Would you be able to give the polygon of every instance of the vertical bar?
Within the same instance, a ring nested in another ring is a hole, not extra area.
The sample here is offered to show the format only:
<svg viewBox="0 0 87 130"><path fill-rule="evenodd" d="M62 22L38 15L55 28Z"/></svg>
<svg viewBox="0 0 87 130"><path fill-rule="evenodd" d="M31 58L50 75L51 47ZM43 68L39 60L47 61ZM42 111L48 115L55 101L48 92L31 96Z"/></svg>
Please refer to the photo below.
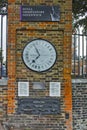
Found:
<svg viewBox="0 0 87 130"><path fill-rule="evenodd" d="M1 78L2 76L3 71L2 73L3 70L2 67L2 48L3 36L3 15L1 15Z"/></svg>
<svg viewBox="0 0 87 130"><path fill-rule="evenodd" d="M6 77L7 75L7 45L8 33L7 34L8 30L8 28L7 24L8 26L7 16L6 14Z"/></svg>
<svg viewBox="0 0 87 130"><path fill-rule="evenodd" d="M78 76L80 76L80 35L78 35Z"/></svg>
<svg viewBox="0 0 87 130"><path fill-rule="evenodd" d="M1 35L0 37L0 79L1 77ZM0 34L1 32L1 14L0 16Z"/></svg>
<svg viewBox="0 0 87 130"><path fill-rule="evenodd" d="M2 76L5 77L6 77L6 71L7 71L6 67L7 63L6 64L7 60L6 61L7 57L6 59L7 55L6 52L7 48L6 43L7 45L6 41L7 43L7 36L6 35L7 31L6 33L7 29L6 31L7 25L6 21L7 23L6 19L7 21L6 17L7 19L7 15L3 15L3 20L2 29L3 27L2 36L2 59L3 57L2 64ZM4 34L3 35L3 33L4 33Z"/></svg>
<svg viewBox="0 0 87 130"><path fill-rule="evenodd" d="M87 34L86 36L86 78L87 76Z"/></svg>
<svg viewBox="0 0 87 130"><path fill-rule="evenodd" d="M74 77L75 75L75 45L76 39L76 35L74 35Z"/></svg>
<svg viewBox="0 0 87 130"><path fill-rule="evenodd" d="M3 50L2 55L3 53L3 77L6 77L6 39L7 41L6 36L6 15L3 15L3 30L5 34L3 36L3 47L2 45Z"/></svg>
<svg viewBox="0 0 87 130"><path fill-rule="evenodd" d="M84 35L82 35L82 76L83 78L83 74L84 64Z"/></svg>
<svg viewBox="0 0 87 130"><path fill-rule="evenodd" d="M74 33L72 36L72 76L74 73Z"/></svg>

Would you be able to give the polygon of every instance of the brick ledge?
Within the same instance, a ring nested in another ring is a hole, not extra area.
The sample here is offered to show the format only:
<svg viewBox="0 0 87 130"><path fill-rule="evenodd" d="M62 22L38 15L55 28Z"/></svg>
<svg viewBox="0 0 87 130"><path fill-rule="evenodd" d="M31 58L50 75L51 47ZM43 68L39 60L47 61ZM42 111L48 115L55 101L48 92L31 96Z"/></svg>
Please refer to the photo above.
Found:
<svg viewBox="0 0 87 130"><path fill-rule="evenodd" d="M87 83L87 79L72 79L72 83Z"/></svg>
<svg viewBox="0 0 87 130"><path fill-rule="evenodd" d="M6 78L2 78L4 79L0 79L0 86L6 86L8 81L8 79Z"/></svg>

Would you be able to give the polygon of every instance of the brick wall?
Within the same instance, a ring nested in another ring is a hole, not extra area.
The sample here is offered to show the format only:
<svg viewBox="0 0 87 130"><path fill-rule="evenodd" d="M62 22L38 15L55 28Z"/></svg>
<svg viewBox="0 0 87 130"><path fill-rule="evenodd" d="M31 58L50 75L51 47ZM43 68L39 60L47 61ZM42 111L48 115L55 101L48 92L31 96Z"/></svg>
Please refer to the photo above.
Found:
<svg viewBox="0 0 87 130"><path fill-rule="evenodd" d="M25 128L29 130L59 130L57 129L64 130L72 130L72 97L71 80L71 76L70 78L71 72L71 40L72 26L71 28L72 22L72 1L70 0L61 0L63 1L57 0L8 0L8 93L7 97L8 101L7 106L7 113L8 117L6 121L9 126L10 127L15 128L13 129L18 128L22 130L25 130ZM18 115L17 113L19 97L18 96L18 82L21 81L26 81L30 83L30 94L28 98L33 98L38 97L39 99L43 97L49 97L49 84L51 81L56 82L56 81L61 83L61 96L57 98L60 102L60 107L61 111L60 114L52 115L28 115L24 114ZM27 42L35 38L42 38L52 42L53 44L56 48L58 56L56 63L49 71L42 74L40 74L33 72L26 67L23 62L21 56L23 49ZM25 5L23 4L32 5L59 5L60 7L61 14L61 18L59 22L21 22L20 19L20 5ZM45 85L46 89L42 91L34 91L32 88L32 82L45 82Z"/></svg>
<svg viewBox="0 0 87 130"><path fill-rule="evenodd" d="M7 104L7 80L5 79L1 79L0 82L0 122L4 122L2 121L6 118Z"/></svg>
<svg viewBox="0 0 87 130"><path fill-rule="evenodd" d="M87 80L85 79L73 79L72 82L72 87L73 99L72 97L73 101L73 129L76 130L86 130L87 128Z"/></svg>

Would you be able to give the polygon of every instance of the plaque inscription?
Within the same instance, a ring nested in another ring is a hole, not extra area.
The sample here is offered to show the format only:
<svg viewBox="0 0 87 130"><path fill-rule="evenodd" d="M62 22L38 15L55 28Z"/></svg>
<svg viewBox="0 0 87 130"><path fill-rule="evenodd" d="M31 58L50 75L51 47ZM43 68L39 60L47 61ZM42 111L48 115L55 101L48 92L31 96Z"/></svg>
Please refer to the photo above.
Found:
<svg viewBox="0 0 87 130"><path fill-rule="evenodd" d="M55 6L44 6L46 5L42 6L41 5L39 6L29 6L23 5L25 6L21 6L20 11L20 17L21 21L39 21L37 22L42 21L60 21L60 9L59 5Z"/></svg>
<svg viewBox="0 0 87 130"><path fill-rule="evenodd" d="M37 114L42 115L56 114L60 113L60 103L59 99L55 98L51 98L48 97L44 98L24 98L18 99L18 106L17 113L20 114L28 114L39 115Z"/></svg>

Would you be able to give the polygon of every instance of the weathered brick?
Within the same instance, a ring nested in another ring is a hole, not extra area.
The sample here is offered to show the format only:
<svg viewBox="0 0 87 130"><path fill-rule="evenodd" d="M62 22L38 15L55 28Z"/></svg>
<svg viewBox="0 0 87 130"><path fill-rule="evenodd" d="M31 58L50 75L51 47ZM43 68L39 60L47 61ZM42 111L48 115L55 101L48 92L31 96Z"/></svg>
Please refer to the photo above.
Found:
<svg viewBox="0 0 87 130"><path fill-rule="evenodd" d="M8 0L8 54L8 90L5 90L5 94L7 93L8 94L3 97L6 107L7 105L7 110L4 114L5 116L9 115L6 119L8 126L14 130L16 129L25 130L60 130L72 130L72 99L71 78L70 74L71 70L71 43L72 25L71 27L72 21L72 1L70 0L35 0ZM21 115L17 115L18 99L18 81L26 81L30 83L29 90L29 94L30 94L28 98L36 98L49 97L49 83L53 81L61 82L61 96L59 97L60 101L61 110L61 114L53 115L27 115L25 114ZM42 73L44 74L39 74L28 69L24 64L22 60L22 53L23 49L28 42L36 38L40 38L45 39L51 42L55 47L57 51L58 56L55 65L47 72ZM21 22L20 19L20 6L25 4L28 5L60 5L61 14L61 18L59 22ZM34 90L32 84L34 82L44 82L45 84L45 89L43 90ZM67 112L69 116L69 119L65 119L65 116ZM6 110L5 107L4 105L4 109Z"/></svg>

